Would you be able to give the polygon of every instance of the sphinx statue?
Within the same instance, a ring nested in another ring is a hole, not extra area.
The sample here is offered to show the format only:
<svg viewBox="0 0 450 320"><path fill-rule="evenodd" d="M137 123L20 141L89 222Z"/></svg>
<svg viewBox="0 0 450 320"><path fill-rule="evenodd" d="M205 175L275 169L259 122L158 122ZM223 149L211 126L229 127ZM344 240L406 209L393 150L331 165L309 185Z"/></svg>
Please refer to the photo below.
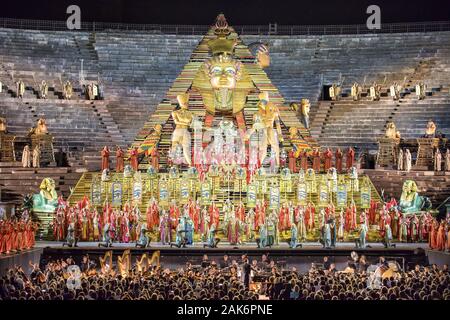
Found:
<svg viewBox="0 0 450 320"><path fill-rule="evenodd" d="M7 133L7 123L5 118L1 117L0 118L0 133Z"/></svg>
<svg viewBox="0 0 450 320"><path fill-rule="evenodd" d="M405 180L403 184L401 198L400 196L399 209L404 213L416 213L420 211L430 209L431 205L429 198L419 195L417 191L418 189L416 182L412 180Z"/></svg>
<svg viewBox="0 0 450 320"><path fill-rule="evenodd" d="M58 197L55 188L55 181L50 178L44 178L40 185L40 190L39 194L34 194L32 198L33 202L33 211L37 212L41 212L52 213L54 212L58 204Z"/></svg>
<svg viewBox="0 0 450 320"><path fill-rule="evenodd" d="M243 109L245 104L247 95L254 86L248 73L242 63L233 57L234 48L237 43L236 40L231 38L231 31L222 13L217 19L214 32L217 37L209 41L207 44L212 53L212 57L203 64L193 81L192 88L199 91L202 96L205 107L209 114L224 113L237 113Z"/></svg>
<svg viewBox="0 0 450 320"><path fill-rule="evenodd" d="M430 119L427 123L426 129L425 132L424 138L435 138L436 136L436 126L433 120Z"/></svg>
<svg viewBox="0 0 450 320"><path fill-rule="evenodd" d="M396 130L396 127L394 122L390 121L391 122L388 122L386 126L385 137L388 138L392 139L396 139L400 138L400 132Z"/></svg>
<svg viewBox="0 0 450 320"><path fill-rule="evenodd" d="M37 120L36 126L30 129L29 134L30 135L41 135L48 134L48 128L46 124L46 120L43 118L41 118Z"/></svg>

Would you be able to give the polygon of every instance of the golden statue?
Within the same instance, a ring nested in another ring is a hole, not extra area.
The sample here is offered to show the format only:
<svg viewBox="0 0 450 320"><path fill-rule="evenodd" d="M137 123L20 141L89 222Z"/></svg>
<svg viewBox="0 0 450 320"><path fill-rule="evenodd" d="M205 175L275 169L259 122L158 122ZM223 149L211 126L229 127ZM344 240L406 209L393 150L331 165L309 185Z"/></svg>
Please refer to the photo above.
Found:
<svg viewBox="0 0 450 320"><path fill-rule="evenodd" d="M258 112L254 116L254 123L259 123L260 121L263 126L263 135L262 140L259 145L259 158L262 164L267 154L267 148L270 143L273 153L274 151L277 166L279 166L279 142L284 142L281 129L279 111L276 105L269 101L269 93L265 91L259 94ZM247 140L255 130L255 128L251 128L246 136ZM274 122L276 127L278 135L274 133Z"/></svg>
<svg viewBox="0 0 450 320"><path fill-rule="evenodd" d="M172 111L172 117L176 126L175 130L172 134L172 146L171 150L173 154L174 153L178 145L181 145L183 150L183 155L187 163L191 166L191 157L190 150L191 137L188 128L191 124L193 120L192 113L188 110L189 98L189 94L185 93L177 96L178 104L179 102L180 109Z"/></svg>
<svg viewBox="0 0 450 320"><path fill-rule="evenodd" d="M236 43L236 39L229 38L231 32L223 15L219 15L216 23L214 32L217 37L207 43L212 53L212 57L204 63L195 77L193 83L192 87L201 93L206 110L211 114L220 113L237 113L243 109L246 101L246 97L250 90L254 88L250 76L241 62L233 58L233 53Z"/></svg>
<svg viewBox="0 0 450 320"><path fill-rule="evenodd" d="M46 120L43 118L39 118L41 119L38 119L36 126L31 129L30 128L29 135L39 135L48 134L48 129L46 124Z"/></svg>
<svg viewBox="0 0 450 320"><path fill-rule="evenodd" d="M400 132L396 130L396 127L394 122L391 121L387 123L386 128L385 137L387 138L396 139L400 138Z"/></svg>
<svg viewBox="0 0 450 320"><path fill-rule="evenodd" d="M435 138L436 126L433 120L430 119L427 124L425 135L425 138Z"/></svg>
<svg viewBox="0 0 450 320"><path fill-rule="evenodd" d="M301 110L303 123L306 129L307 128L308 130L309 126L309 119L310 107L311 107L309 99L301 99Z"/></svg>
<svg viewBox="0 0 450 320"><path fill-rule="evenodd" d="M1 117L0 118L0 132L5 133L7 133L7 123L5 118Z"/></svg>

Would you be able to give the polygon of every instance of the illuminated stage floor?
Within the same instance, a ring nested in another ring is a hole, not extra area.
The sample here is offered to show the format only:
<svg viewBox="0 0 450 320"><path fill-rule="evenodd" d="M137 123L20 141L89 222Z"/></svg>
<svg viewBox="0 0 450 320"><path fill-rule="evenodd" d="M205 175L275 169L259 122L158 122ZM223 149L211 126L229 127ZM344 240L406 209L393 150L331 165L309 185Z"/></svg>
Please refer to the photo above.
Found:
<svg viewBox="0 0 450 320"><path fill-rule="evenodd" d="M332 249L326 249L318 242L307 242L302 244L302 248L290 249L287 243L281 243L270 248L259 249L255 243L245 243L238 246L229 244L229 242L220 242L217 249L204 248L202 243L196 243L186 246L186 248L172 248L168 245L164 245L159 242L152 242L146 250L181 250L179 249L196 251L199 250L211 251L226 250L258 250L262 252L276 250L291 251L312 250L322 250L326 251L333 250L361 250L380 249L385 250L384 245L378 242L368 243L368 248L362 249L356 249L354 242L340 242L336 244L336 248ZM428 249L428 243L395 243L396 247L389 250L403 249L412 250L419 248ZM36 241L36 248L62 248L62 242L52 241ZM77 250L98 248L98 242L78 242ZM119 249L123 250L128 249L136 249L134 243L113 243L112 249ZM69 249L66 245L64 248ZM107 248L99 248L105 250Z"/></svg>

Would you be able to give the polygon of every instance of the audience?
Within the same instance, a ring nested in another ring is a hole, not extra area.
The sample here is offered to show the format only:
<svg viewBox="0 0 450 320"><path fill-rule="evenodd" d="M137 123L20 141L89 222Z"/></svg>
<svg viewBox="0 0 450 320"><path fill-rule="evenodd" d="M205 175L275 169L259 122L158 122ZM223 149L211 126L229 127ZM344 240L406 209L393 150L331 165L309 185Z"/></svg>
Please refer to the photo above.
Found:
<svg viewBox="0 0 450 320"><path fill-rule="evenodd" d="M0 300L198 300L253 300L262 298L290 300L450 300L450 276L446 264L441 268L435 265L427 266L417 266L409 271L396 270L388 274L388 264L383 257L374 267L385 271L377 276L377 271L369 273L368 262L362 256L358 263L349 260L350 268L340 271L336 270L336 264L324 259L327 268L320 268L313 264L309 272L300 275L294 267L289 271L283 270L272 260L269 265L267 257L260 264L255 260L250 264L248 257L244 256L239 263L235 261L228 263L228 257L224 257L219 266L214 260L209 260L205 255L201 267L189 264L177 270L164 269L159 266L153 266L141 273L134 269L127 276L102 274L86 256L82 259L79 282L73 288L67 284L71 277L67 267L75 265L74 259L49 261L42 270L36 265L32 265L32 272L27 276L20 266L9 270L0 280ZM261 271L261 266L270 271L265 273ZM378 285L373 285L374 276L378 281Z"/></svg>

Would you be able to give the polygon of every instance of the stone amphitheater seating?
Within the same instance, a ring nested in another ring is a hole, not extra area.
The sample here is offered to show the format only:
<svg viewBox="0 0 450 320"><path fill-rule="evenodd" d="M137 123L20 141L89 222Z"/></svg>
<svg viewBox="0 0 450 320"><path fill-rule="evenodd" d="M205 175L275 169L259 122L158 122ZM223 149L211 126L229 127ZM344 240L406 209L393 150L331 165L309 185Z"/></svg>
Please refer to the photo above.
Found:
<svg viewBox="0 0 450 320"><path fill-rule="evenodd" d="M57 148L69 149L72 153L73 164L98 170L100 149L106 144L112 147L116 145L129 146L145 122L149 117L187 61L202 36L170 35L124 31L78 32L58 32L0 28L0 80L4 85L4 92L0 93L0 116L7 117L10 131L16 135L24 135L39 117L45 117ZM268 42L271 55L271 66L264 70L287 101L297 101L301 98L308 98L312 101L311 120L311 133L321 146L355 146L376 148L375 139L381 135L388 120L394 120L405 139L420 137L427 119L433 117L442 133L450 134L450 117L446 111L449 105L450 63L450 32L429 33L344 35L304 36L266 36L240 35L246 45L256 41ZM383 96L380 102L359 101L355 103L347 97L350 85L354 81L368 85L373 81L384 82ZM89 81L102 81L105 100L90 102L82 100L79 78L82 59L85 79ZM320 101L322 86L339 81L344 78L343 99L337 102ZM386 95L387 86L396 81L402 83L405 79L404 97L398 102L393 102ZM76 92L72 101L55 100L61 97L61 81L71 80L75 87ZM428 88L428 97L423 101L414 100L414 85L419 80L424 80ZM37 100L38 83L45 78L50 87L48 100ZM20 78L28 86L23 100L14 98L15 83Z"/></svg>
<svg viewBox="0 0 450 320"><path fill-rule="evenodd" d="M157 105L164 97L166 92L189 59L190 55L197 45L201 37L197 36L180 36L147 34L132 32L127 33L113 31L107 32L95 33L95 48L98 53L100 67L102 71L101 76L105 86L105 94L108 100L112 100L107 107L125 140L131 142Z"/></svg>
<svg viewBox="0 0 450 320"><path fill-rule="evenodd" d="M440 86L443 82L448 89L449 80L448 71L450 67L449 58L450 32L431 33L385 34L346 35L300 36L261 36L245 35L240 37L247 43L260 41L268 43L272 61L271 66L266 70L270 78L288 101L297 101L301 98L308 98L313 101L317 101L321 93L321 84L329 84L339 81L340 74L344 79L344 87L348 89L355 80L361 84L366 78L366 84L370 84L375 80L381 83L386 75L386 84L390 84L395 80L402 82L405 77L413 81L417 79L411 77L423 61L430 65L430 74L426 79L429 87Z"/></svg>

